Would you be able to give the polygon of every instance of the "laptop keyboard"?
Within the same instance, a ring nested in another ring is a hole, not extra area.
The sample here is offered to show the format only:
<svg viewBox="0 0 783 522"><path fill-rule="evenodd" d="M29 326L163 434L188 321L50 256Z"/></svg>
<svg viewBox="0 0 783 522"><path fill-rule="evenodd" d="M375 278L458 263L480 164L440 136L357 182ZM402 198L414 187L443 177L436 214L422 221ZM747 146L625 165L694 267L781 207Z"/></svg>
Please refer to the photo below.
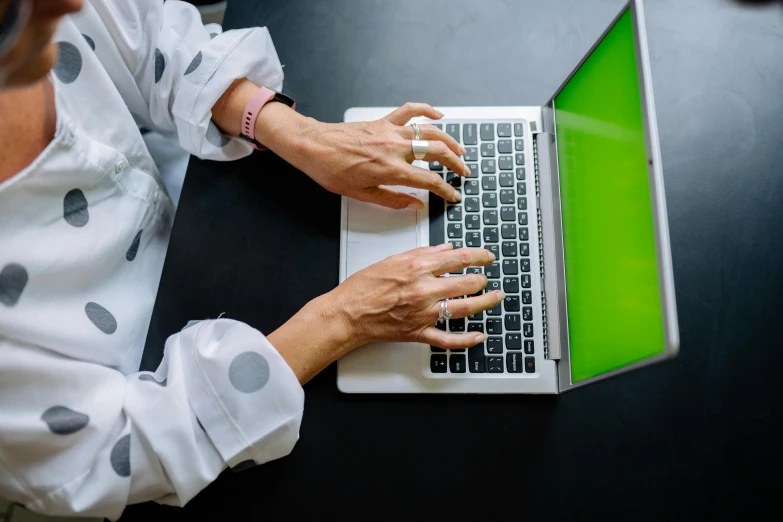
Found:
<svg viewBox="0 0 783 522"><path fill-rule="evenodd" d="M429 169L439 173L453 186L462 192L463 199L460 203L452 204L430 194L430 244L437 245L449 240L455 247L483 247L493 252L498 260L486 267L474 267L450 273L449 277L472 273L485 273L488 279L486 291L501 289L508 295L502 304L492 309L466 318L452 319L436 327L449 332L481 332L490 335L487 341L466 350L445 350L432 346L428 355L429 376L471 377L477 374L516 374L520 376L535 374L538 351L534 324L540 324L541 309L540 296L535 296L538 285L534 279L538 240L535 187L533 176L530 131L525 121L510 121L504 122L460 122L444 121L436 124L465 147L467 151L463 158L472 171L468 178L461 177L435 162L429 164Z"/></svg>

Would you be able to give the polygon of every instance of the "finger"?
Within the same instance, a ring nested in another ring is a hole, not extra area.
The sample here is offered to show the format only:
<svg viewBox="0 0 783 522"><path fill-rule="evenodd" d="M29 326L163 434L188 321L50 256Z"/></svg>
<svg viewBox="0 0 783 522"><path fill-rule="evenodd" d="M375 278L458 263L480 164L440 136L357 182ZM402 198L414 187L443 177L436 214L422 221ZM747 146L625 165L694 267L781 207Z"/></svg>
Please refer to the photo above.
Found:
<svg viewBox="0 0 783 522"><path fill-rule="evenodd" d="M395 183L415 188L420 188L428 190L451 202L457 202L462 200L461 194L438 174L434 172L408 164L403 165L401 175L393 180Z"/></svg>
<svg viewBox="0 0 783 522"><path fill-rule="evenodd" d="M420 135L420 139L425 140L429 140L440 141L444 143L457 155L463 155L466 151L454 138L445 132L429 124L419 124ZM411 126L403 126L398 128L401 136L406 139L415 139L415 132Z"/></svg>
<svg viewBox="0 0 783 522"><path fill-rule="evenodd" d="M433 257L433 267L432 271L433 275L437 276L457 270L466 268L472 266L485 266L495 261L497 257L491 252L481 248L461 248L455 250L439 253Z"/></svg>
<svg viewBox="0 0 783 522"><path fill-rule="evenodd" d="M476 296L462 299L449 299L447 302L448 310L452 315L452 319L457 319L467 317L492 308L499 305L506 297L505 292L498 290ZM432 313L435 321L437 320L440 306L440 301L433 306Z"/></svg>
<svg viewBox="0 0 783 522"><path fill-rule="evenodd" d="M397 125L404 125L412 118L418 116L425 116L431 119L439 119L443 117L443 113L437 110L428 104L422 103L407 102L403 105L386 116L383 119Z"/></svg>
<svg viewBox="0 0 783 522"><path fill-rule="evenodd" d="M392 209L417 208L423 208L424 204L421 200L410 194L393 190L382 186L376 186L363 189L358 193L354 194L354 197L362 201L374 203Z"/></svg>
<svg viewBox="0 0 783 522"><path fill-rule="evenodd" d="M437 299L453 298L459 296L472 295L486 288L487 284L487 277L483 274L468 274L468 275L445 277L441 277L431 281L428 285L432 295L437 296Z"/></svg>
<svg viewBox="0 0 783 522"><path fill-rule="evenodd" d="M431 254L439 252L453 249L453 244L449 243L445 243L440 245L420 247L409 251L404 254L417 257Z"/></svg>
<svg viewBox="0 0 783 522"><path fill-rule="evenodd" d="M474 332L454 334L442 331L434 327L427 327L420 335L418 341L427 344L447 349L458 349L469 348L486 341L488 337L486 334Z"/></svg>
<svg viewBox="0 0 783 522"><path fill-rule="evenodd" d="M463 161L443 142L430 140L428 142L428 153L424 156L423 161L432 162L437 161L451 170L464 176L469 176L471 172L467 164ZM410 163L415 159L412 148L408 146L408 150L405 157L406 161Z"/></svg>

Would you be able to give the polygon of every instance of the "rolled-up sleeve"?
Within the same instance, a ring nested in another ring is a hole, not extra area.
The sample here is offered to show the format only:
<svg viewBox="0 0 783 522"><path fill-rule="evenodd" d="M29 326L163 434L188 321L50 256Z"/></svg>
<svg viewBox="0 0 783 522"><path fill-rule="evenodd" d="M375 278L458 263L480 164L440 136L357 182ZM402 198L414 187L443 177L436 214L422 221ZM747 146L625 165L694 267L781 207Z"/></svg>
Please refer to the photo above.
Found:
<svg viewBox="0 0 783 522"><path fill-rule="evenodd" d="M112 2L104 0L91 0L89 8L95 12L116 46L123 63L132 76L138 91L125 96L127 104L139 122L154 130L176 134L183 149L202 158L218 160L236 159L250 154L253 149L243 140L223 134L211 120L212 107L234 80L244 78L274 90L282 89L283 71L268 30L262 27L221 32L203 25L195 6L175 0L135 0L131 2ZM120 83L123 75L115 70L118 65L105 62L106 70ZM127 86L117 85L122 94L129 92Z"/></svg>
<svg viewBox="0 0 783 522"><path fill-rule="evenodd" d="M0 338L0 412L0 495L36 511L54 515L80 515L118 518L127 504L151 500L182 506L228 467L241 469L250 464L259 464L287 455L296 443L303 410L304 393L290 367L260 332L238 321L221 319L200 321L168 339L164 359L155 373L142 372L126 376L111 368L67 357L43 348Z"/></svg>

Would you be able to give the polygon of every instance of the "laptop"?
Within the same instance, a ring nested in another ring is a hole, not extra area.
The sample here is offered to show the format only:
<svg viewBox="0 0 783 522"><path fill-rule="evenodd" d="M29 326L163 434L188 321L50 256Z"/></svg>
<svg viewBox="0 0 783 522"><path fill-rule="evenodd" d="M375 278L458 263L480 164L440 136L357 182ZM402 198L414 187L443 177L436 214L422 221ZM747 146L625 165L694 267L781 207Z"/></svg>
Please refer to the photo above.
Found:
<svg viewBox="0 0 783 522"><path fill-rule="evenodd" d="M463 158L473 171L464 179L435 163L415 162L419 166L439 173L462 192L462 202L453 205L426 191L403 188L426 203L424 210L392 210L346 198L342 198L340 282L356 272L391 255L422 246L451 242L456 247L482 247L493 251L498 261L489 266L468 268L465 272L485 272L488 278L487 290L503 289L507 296L501 306L463 319L452 319L439 327L453 332L486 331L489 340L469 349L448 351L418 343L373 343L352 352L338 361L338 388L345 393L561 393L673 357L678 351L679 339L664 188L641 0L629 0L583 59L545 106L493 107L437 107L446 117L433 123L424 118L413 120L438 125L468 149ZM393 108L352 108L345 112L345 121L375 120Z"/></svg>

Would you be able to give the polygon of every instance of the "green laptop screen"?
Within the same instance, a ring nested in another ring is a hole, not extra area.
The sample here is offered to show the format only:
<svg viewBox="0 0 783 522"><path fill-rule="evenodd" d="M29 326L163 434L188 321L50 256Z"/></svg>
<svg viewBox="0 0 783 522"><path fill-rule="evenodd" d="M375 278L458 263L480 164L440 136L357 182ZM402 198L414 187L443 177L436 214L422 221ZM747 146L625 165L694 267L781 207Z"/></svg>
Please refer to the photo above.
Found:
<svg viewBox="0 0 783 522"><path fill-rule="evenodd" d="M571 371L572 382L578 382L661 353L666 350L654 231L653 216L632 15L629 8L618 20L554 100L562 215Z"/></svg>

